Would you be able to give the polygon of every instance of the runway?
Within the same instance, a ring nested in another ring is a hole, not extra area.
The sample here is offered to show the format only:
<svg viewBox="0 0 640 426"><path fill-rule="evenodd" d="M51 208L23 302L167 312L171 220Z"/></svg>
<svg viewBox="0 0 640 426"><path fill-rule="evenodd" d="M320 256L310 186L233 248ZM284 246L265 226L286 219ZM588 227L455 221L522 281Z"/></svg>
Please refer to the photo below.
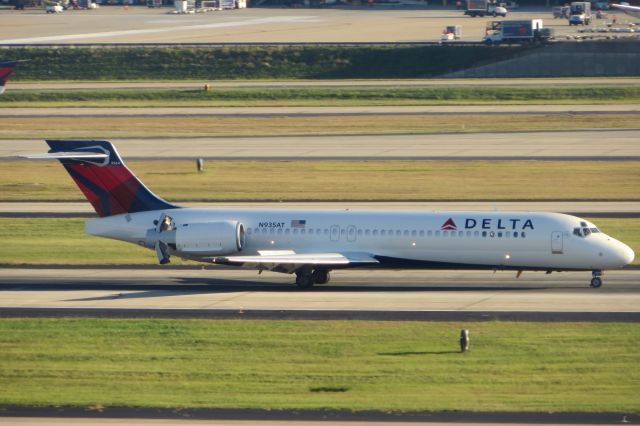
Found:
<svg viewBox="0 0 640 426"><path fill-rule="evenodd" d="M319 160L323 159L330 160L373 159L378 160L415 160L430 159L469 160L473 159L504 160L524 159L537 160L640 160L640 129L628 130L599 130L498 133L410 134L311 136L237 137L169 138L110 138L125 160L138 159L165 159L188 158L261 160L294 160L298 159ZM43 140L25 139L1 139L0 144L0 159L14 159L20 155L44 152L46 146Z"/></svg>
<svg viewBox="0 0 640 426"><path fill-rule="evenodd" d="M632 313L637 319L640 312L640 270L608 271L604 277L604 286L599 289L588 288L590 273L525 273L517 280L514 272L407 271L367 270L333 271L331 284L315 287L310 291L299 291L293 284L293 278L287 275L213 267L196 270L172 269L158 267L150 269L1 269L0 286L1 297L0 309L13 308L112 309L133 311L143 309L157 310L244 311L288 311L311 311L320 317L331 312L349 312L356 316L358 312L404 313L437 311L451 312L453 316L483 312L581 313Z"/></svg>
<svg viewBox="0 0 640 426"><path fill-rule="evenodd" d="M633 424L637 423L637 416L614 413L502 413L498 412L470 413L458 411L413 413L409 412L373 412L314 410L286 410L178 409L157 409L105 407L102 412L90 411L83 408L71 408L29 407L21 410L16 408L11 410L24 416L0 417L3 425L18 426L49 425L93 426L119 426L123 424L139 426L161 425L166 426L318 426L395 426L402 424L440 426L471 426L481 423L485 426L519 426L535 424L543 424L550 426L587 424L599 425L610 424L618 424L625 419L627 423ZM22 414L29 411L35 412L50 413L48 417L38 417Z"/></svg>

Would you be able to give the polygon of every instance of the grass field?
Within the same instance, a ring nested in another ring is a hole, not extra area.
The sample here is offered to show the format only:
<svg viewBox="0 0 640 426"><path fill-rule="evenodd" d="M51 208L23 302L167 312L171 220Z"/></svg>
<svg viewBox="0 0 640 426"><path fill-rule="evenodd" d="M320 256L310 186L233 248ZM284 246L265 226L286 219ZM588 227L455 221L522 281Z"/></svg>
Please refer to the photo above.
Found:
<svg viewBox="0 0 640 426"><path fill-rule="evenodd" d="M155 253L132 244L86 235L84 231L84 220L80 219L0 218L0 257L0 264L10 265L77 264L122 264L153 265L157 263ZM611 219L597 218L592 220L606 233L630 245L636 253L640 253L640 219ZM195 262L183 262L175 255L171 261L173 265L189 263L195 266ZM633 263L640 264L639 255Z"/></svg>
<svg viewBox="0 0 640 426"><path fill-rule="evenodd" d="M0 107L29 106L164 106L171 105L210 106L214 105L237 106L276 105L321 105L325 106L342 105L410 105L493 103L535 103L548 104L640 102L640 88L636 86L570 86L566 87L552 86L504 86L498 87L484 86L404 87L331 87L256 88L216 88L214 82L212 91L187 89L69 90L7 91L0 99Z"/></svg>
<svg viewBox="0 0 640 426"><path fill-rule="evenodd" d="M102 139L132 137L191 137L214 136L239 136L383 134L500 132L539 131L564 131L599 128L614 129L637 129L638 116L633 114L584 114L577 120L570 120L563 114L549 114L531 114L465 115L435 115L431 114L385 115L294 116L244 117L224 116L138 117L134 115L129 117L112 116L84 118L80 117L0 117L0 126L3 130L2 137L18 139L75 138L91 138Z"/></svg>
<svg viewBox="0 0 640 426"><path fill-rule="evenodd" d="M224 200L294 200L298 199L321 200L333 199L356 200L465 200L478 199L501 200L509 199L540 200L547 199L630 200L639 199L640 167L639 162L556 161L275 161L206 161L204 173L197 173L193 161L131 161L126 164L157 194L171 201ZM85 200L66 172L59 164L52 162L26 163L22 161L0 161L0 198L6 200Z"/></svg>
<svg viewBox="0 0 640 426"><path fill-rule="evenodd" d="M422 410L625 412L629 414L640 412L640 354L637 350L638 324L594 323L554 323L553 328L537 323L488 322L472 323L339 321L150 320L79 319L1 319L0 329L0 404L36 405L200 407L319 408L411 411ZM457 339L461 327L471 329L471 351L464 354L458 353Z"/></svg>

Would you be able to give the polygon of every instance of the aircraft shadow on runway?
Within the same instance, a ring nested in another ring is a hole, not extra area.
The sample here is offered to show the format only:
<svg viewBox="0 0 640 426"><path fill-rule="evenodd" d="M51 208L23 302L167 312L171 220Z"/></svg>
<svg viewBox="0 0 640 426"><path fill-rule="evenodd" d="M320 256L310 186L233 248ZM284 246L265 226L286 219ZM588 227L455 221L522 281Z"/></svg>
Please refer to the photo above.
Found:
<svg viewBox="0 0 640 426"><path fill-rule="evenodd" d="M394 285L381 285L364 282L342 284L338 282L325 285L319 285L307 290L300 290L293 283L289 284L277 283L267 281L239 280L193 277L181 277L168 280L164 283L145 280L138 283L129 281L120 280L108 281L104 279L85 279L73 281L63 281L57 282L50 279L46 281L16 280L18 281L0 280L0 291L55 291L88 290L137 291L137 297L155 297L174 296L178 294L191 294L232 293L242 291L279 292L287 293L304 291L328 293L365 292L371 293L380 292L453 292L472 291L476 292L513 291L579 290L586 288L566 285L545 285L537 284L512 286L508 283L501 285L474 284L464 285L452 285L445 283L440 284L432 282L423 284L417 283L401 283ZM105 300L125 297L119 293L114 295L102 297L98 299L81 299L84 300Z"/></svg>

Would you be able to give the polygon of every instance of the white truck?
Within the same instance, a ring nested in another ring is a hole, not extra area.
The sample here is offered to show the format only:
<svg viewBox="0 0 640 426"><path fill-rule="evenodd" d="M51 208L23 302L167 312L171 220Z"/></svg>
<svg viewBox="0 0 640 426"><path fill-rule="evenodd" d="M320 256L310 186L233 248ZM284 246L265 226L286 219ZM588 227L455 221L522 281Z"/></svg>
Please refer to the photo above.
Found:
<svg viewBox="0 0 640 426"><path fill-rule="evenodd" d="M569 25L589 25L591 21L592 17L591 12L591 2L572 2L570 5L570 10Z"/></svg>
<svg viewBox="0 0 640 426"><path fill-rule="evenodd" d="M543 21L540 19L532 19L530 20L518 20L492 21L487 23L486 34L483 40L486 44L517 43L546 42L553 39L553 30L543 27Z"/></svg>
<svg viewBox="0 0 640 426"><path fill-rule="evenodd" d="M473 17L479 16L480 17L484 17L485 15L506 17L508 12L506 8L502 5L500 5L494 1L486 0L467 0L464 14Z"/></svg>

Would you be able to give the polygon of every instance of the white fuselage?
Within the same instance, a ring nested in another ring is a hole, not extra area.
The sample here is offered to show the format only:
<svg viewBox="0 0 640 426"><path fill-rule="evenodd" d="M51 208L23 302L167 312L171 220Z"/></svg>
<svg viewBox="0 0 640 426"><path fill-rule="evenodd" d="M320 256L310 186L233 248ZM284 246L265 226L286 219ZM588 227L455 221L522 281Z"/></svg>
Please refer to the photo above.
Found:
<svg viewBox="0 0 640 426"><path fill-rule="evenodd" d="M634 253L628 246L598 231L595 225L577 217L553 213L501 212L420 212L299 210L217 209L180 208L163 211L151 211L113 216L87 221L86 230L89 234L122 240L152 248L147 239L147 232L164 212L172 218L176 229L193 224L202 224L232 220L242 224L245 231L244 241L239 255L256 255L261 253L286 251L298 253L364 253L379 260L380 267L454 269L597 270L621 267L633 261ZM174 248L173 254L190 259L211 262L216 254L197 255L182 252Z"/></svg>

